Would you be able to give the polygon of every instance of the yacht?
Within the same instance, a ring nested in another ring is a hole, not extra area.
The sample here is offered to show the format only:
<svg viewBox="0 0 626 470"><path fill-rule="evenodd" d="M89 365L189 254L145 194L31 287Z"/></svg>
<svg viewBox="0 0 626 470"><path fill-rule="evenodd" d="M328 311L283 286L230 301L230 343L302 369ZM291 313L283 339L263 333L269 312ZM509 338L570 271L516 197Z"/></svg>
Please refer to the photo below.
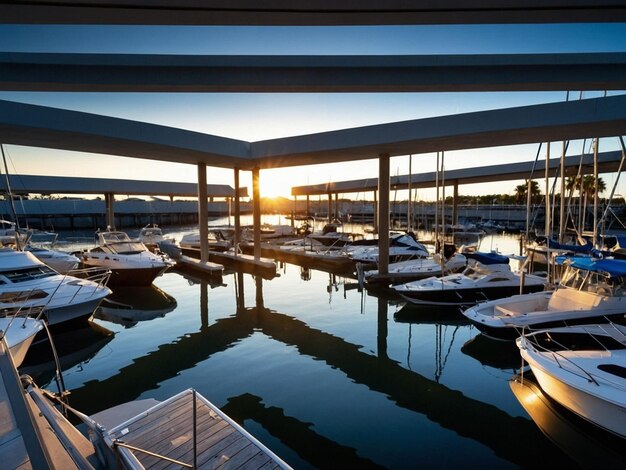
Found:
<svg viewBox="0 0 626 470"><path fill-rule="evenodd" d="M222 228L212 228L210 226L207 234L208 248L211 251L224 252L229 250L232 246L232 238L234 235L234 229L227 230ZM186 250L199 250L201 245L199 232L191 232L191 233L184 234L179 243L181 249Z"/></svg>
<svg viewBox="0 0 626 470"><path fill-rule="evenodd" d="M468 265L462 273L448 275L440 278L432 277L400 285L392 286L394 290L409 302L420 305L451 306L469 306L485 300L496 299L520 293L520 288L525 292L536 292L544 289L545 278L532 275L525 275L523 287L520 287L521 274L510 270L508 257L496 253L478 252L464 254L468 259Z"/></svg>
<svg viewBox="0 0 626 470"><path fill-rule="evenodd" d="M127 233L119 231L105 231L97 233L99 246L82 252L81 259L84 266L91 267L105 268L111 271L110 285L150 285L155 278L159 276L173 264L167 255L151 253L142 242L130 238Z"/></svg>
<svg viewBox="0 0 626 470"><path fill-rule="evenodd" d="M8 248L2 248L0 252L0 309L31 308L44 308L44 313L50 326L78 318L90 316L99 303L112 292L106 285L108 278L108 272L102 271L91 278L84 279L68 275L61 275L39 260L30 252L13 250Z"/></svg>
<svg viewBox="0 0 626 470"><path fill-rule="evenodd" d="M24 251L27 251L31 253L41 261L56 271L62 274L67 273L77 268L80 263L80 259L74 255L57 250L50 249L29 244L24 247Z"/></svg>
<svg viewBox="0 0 626 470"><path fill-rule="evenodd" d="M604 322L608 319L624 318L626 311L626 288L624 281L626 274L626 260L596 259L585 257L565 257L557 259L563 269L560 281L555 290L514 296L481 304L462 312L477 328L493 338L513 340L519 336L519 330L525 328L540 329L577 323Z"/></svg>
<svg viewBox="0 0 626 470"><path fill-rule="evenodd" d="M393 263L388 266L388 275L380 275L378 270L368 270L364 272L364 281L369 285L379 285L400 284L409 282L434 276L437 277L447 274L455 273L463 270L467 264L467 259L462 253L454 253L449 257L443 260L440 254L436 253L432 257L424 258L419 258Z"/></svg>
<svg viewBox="0 0 626 470"><path fill-rule="evenodd" d="M149 248L152 249L156 248L161 242L174 243L174 238L164 236L162 229L156 224L148 224L141 229L139 233L138 239L145 245Z"/></svg>
<svg viewBox="0 0 626 470"><path fill-rule="evenodd" d="M408 233L398 233L391 235L389 242L389 262L393 263L405 260L420 258L429 258L430 254L425 246ZM351 258L356 262L360 262L364 264L374 264L378 263L379 249L377 240L363 240L346 246L346 251Z"/></svg>
<svg viewBox="0 0 626 470"><path fill-rule="evenodd" d="M598 426L626 439L626 327L612 323L592 325L579 325L543 330L521 336L516 342L522 357L529 365L541 388L553 399L566 408Z"/></svg>

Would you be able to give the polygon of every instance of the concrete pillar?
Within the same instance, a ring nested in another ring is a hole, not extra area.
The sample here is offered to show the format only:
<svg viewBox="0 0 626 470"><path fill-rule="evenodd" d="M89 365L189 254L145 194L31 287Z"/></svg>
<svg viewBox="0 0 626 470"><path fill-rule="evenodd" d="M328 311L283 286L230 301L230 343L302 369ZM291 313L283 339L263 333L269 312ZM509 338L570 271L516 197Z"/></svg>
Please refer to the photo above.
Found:
<svg viewBox="0 0 626 470"><path fill-rule="evenodd" d="M306 198L306 214L307 220L309 216L310 218L310 197L307 193Z"/></svg>
<svg viewBox="0 0 626 470"><path fill-rule="evenodd" d="M241 232L240 209L240 171L237 167L234 170L234 185L235 189L234 208L234 223L235 231L234 238L233 242L236 250L240 242Z"/></svg>
<svg viewBox="0 0 626 470"><path fill-rule="evenodd" d="M374 233L379 233L378 218L378 210L377 195L377 191L374 191L373 194L374 201L373 208L373 219Z"/></svg>
<svg viewBox="0 0 626 470"><path fill-rule="evenodd" d="M106 217L106 224L111 230L115 230L114 206L114 194L109 192L110 193L105 193Z"/></svg>
<svg viewBox="0 0 626 470"><path fill-rule="evenodd" d="M327 207L328 219L328 223L331 223L332 221L332 194L329 190L328 195L328 202Z"/></svg>
<svg viewBox="0 0 626 470"><path fill-rule="evenodd" d="M260 186L259 184L260 170L257 166L252 171L253 197L253 221L254 243L254 256L255 260L259 260L261 256L261 221Z"/></svg>
<svg viewBox="0 0 626 470"><path fill-rule="evenodd" d="M378 268L380 275L388 274L389 256L389 211L390 189L390 158L389 154L381 154L379 157L379 167L378 190L379 194L378 213L379 239L378 243L379 247L379 253Z"/></svg>
<svg viewBox="0 0 626 470"><path fill-rule="evenodd" d="M453 181L453 196L452 217L452 225L457 225L458 223L458 195L459 197L458 190L458 180Z"/></svg>
<svg viewBox="0 0 626 470"><path fill-rule="evenodd" d="M207 192L207 186L206 163L198 163L198 218L200 241L200 258L202 262L208 261L208 215Z"/></svg>

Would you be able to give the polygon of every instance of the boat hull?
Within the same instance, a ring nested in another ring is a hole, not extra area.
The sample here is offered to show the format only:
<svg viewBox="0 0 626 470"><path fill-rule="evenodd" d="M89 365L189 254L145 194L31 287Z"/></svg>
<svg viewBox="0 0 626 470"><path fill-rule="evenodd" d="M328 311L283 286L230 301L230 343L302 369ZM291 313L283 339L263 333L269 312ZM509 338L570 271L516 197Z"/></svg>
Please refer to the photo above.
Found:
<svg viewBox="0 0 626 470"><path fill-rule="evenodd" d="M444 289L436 289L420 291L398 291L403 298L412 303L420 305L430 305L469 306L487 300L493 300L514 295L519 294L520 290L519 285L513 285L509 286L501 286L490 288ZM543 285L524 286L524 293L528 293L537 292L543 290Z"/></svg>
<svg viewBox="0 0 626 470"><path fill-rule="evenodd" d="M547 394L564 407L598 426L622 437L626 437L626 408L618 403L614 403L595 396L565 382L547 372L542 363L535 359L534 355L530 355L527 350L521 348L521 355L529 364L540 386Z"/></svg>

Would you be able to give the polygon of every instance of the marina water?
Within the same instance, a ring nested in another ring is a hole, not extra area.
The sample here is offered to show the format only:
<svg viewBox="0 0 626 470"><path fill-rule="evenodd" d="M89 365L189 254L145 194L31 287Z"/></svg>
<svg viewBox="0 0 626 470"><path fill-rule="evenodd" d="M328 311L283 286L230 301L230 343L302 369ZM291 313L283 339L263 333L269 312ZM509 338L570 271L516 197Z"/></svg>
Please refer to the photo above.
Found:
<svg viewBox="0 0 626 470"><path fill-rule="evenodd" d="M127 288L114 293L115 303L99 310L89 327L59 332L57 341L65 386L71 393L68 400L73 407L90 414L127 401L150 397L161 400L192 386L237 421L295 468L508 468L583 468L589 454L596 465L624 462L623 442L603 433L555 405L547 406L546 416L554 412L567 431L551 434L533 421L525 407L512 392L510 382L522 366L516 344L483 338L457 311L404 306L403 301L358 289L358 280L284 263L277 278L265 281L247 274L225 273L221 283L214 284L170 271L155 280L153 288ZM39 345L27 359L22 371L31 374L40 385L54 391L58 390L49 350ZM498 235L482 238L480 249L519 254L519 235ZM184 230L171 233L178 239Z"/></svg>

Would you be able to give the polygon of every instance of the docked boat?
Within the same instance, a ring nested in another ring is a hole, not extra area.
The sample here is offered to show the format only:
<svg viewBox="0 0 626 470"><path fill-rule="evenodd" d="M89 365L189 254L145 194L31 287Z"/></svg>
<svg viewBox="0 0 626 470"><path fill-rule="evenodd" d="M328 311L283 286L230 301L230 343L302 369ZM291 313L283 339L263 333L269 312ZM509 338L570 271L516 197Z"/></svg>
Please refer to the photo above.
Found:
<svg viewBox="0 0 626 470"><path fill-rule="evenodd" d="M592 423L625 439L626 436L626 326L611 324L581 325L542 330L524 335L516 340L522 357L529 365L541 388L553 399L565 407Z"/></svg>
<svg viewBox="0 0 626 470"><path fill-rule="evenodd" d="M208 249L211 251L223 252L229 250L232 246L232 239L226 236L223 229L208 229L207 236ZM199 250L201 246L200 236L200 232L194 232L183 235L179 243L181 250Z"/></svg>
<svg viewBox="0 0 626 470"><path fill-rule="evenodd" d="M32 253L5 248L0 250L0 309L16 309L45 308L44 313L50 326L78 318L90 316L99 303L112 291L106 286L109 273L105 271L101 271L92 276L85 278L81 278L70 275L61 275L36 258Z"/></svg>
<svg viewBox="0 0 626 470"><path fill-rule="evenodd" d="M158 247L159 243L164 242L168 242L173 243L175 238L164 236L162 229L156 224L148 224L141 229L138 236L139 241L140 241L150 249L153 250Z"/></svg>
<svg viewBox="0 0 626 470"><path fill-rule="evenodd" d="M422 305L451 306L470 306L482 301L510 296L520 292L521 274L510 269L509 258L496 253L478 252L464 254L468 259L468 265L462 273L444 276L440 278L432 277L391 287L406 300L412 303ZM523 292L534 292L544 290L545 278L532 275L524 275Z"/></svg>
<svg viewBox="0 0 626 470"><path fill-rule="evenodd" d="M28 244L22 249L31 253L42 262L61 274L67 273L77 268L80 263L80 259L72 254L60 251L32 245Z"/></svg>
<svg viewBox="0 0 626 470"><path fill-rule="evenodd" d="M384 275L379 274L378 270L368 270L364 272L364 280L367 285L382 285L387 286L391 284L401 284L434 276L437 277L462 271L467 266L467 258L462 253L454 253L446 259L442 260L441 256L438 252L431 257L425 258L419 258L393 263L388 266L388 273Z"/></svg>
<svg viewBox="0 0 626 470"><path fill-rule="evenodd" d="M596 259L585 257L559 258L560 263L564 268L559 282L555 290L513 296L509 298L486 302L464 311L463 314L480 330L493 338L513 340L519 336L519 330L526 328L539 329L592 322L597 323L613 319L624 318L626 311L626 289L623 276L626 276L626 260Z"/></svg>
<svg viewBox="0 0 626 470"><path fill-rule="evenodd" d="M98 240L99 246L85 251L80 254L82 263L87 267L105 268L111 271L110 285L150 285L155 278L159 276L173 264L167 255L150 252L144 244L137 240L132 240L125 232L117 231L98 232Z"/></svg>
<svg viewBox="0 0 626 470"><path fill-rule="evenodd" d="M309 240L312 240L328 247L341 248L350 243L354 240L354 236L352 234L343 232L341 229L343 225L340 221L335 220L324 225L321 230L311 232L304 237Z"/></svg>
<svg viewBox="0 0 626 470"><path fill-rule="evenodd" d="M429 258L430 254L425 246L407 233L397 233L390 236L389 244L389 262L392 263L419 258ZM367 240L362 244L354 243L346 247L346 251L351 258L356 262L360 262L366 264L374 264L378 263L379 249L377 240ZM373 242L377 243L373 245L368 242Z"/></svg>
<svg viewBox="0 0 626 470"><path fill-rule="evenodd" d="M291 225L279 224L273 224L265 223L260 225L260 236L262 240L270 240L288 237L292 237L296 235L295 229ZM254 239L254 226L247 226L242 228L242 239L250 241Z"/></svg>
<svg viewBox="0 0 626 470"><path fill-rule="evenodd" d="M20 312L18 308L11 314L0 318L0 338L4 338L9 348L15 367L19 367L22 363L31 344L36 334L44 328L43 320L27 316L19 316Z"/></svg>

